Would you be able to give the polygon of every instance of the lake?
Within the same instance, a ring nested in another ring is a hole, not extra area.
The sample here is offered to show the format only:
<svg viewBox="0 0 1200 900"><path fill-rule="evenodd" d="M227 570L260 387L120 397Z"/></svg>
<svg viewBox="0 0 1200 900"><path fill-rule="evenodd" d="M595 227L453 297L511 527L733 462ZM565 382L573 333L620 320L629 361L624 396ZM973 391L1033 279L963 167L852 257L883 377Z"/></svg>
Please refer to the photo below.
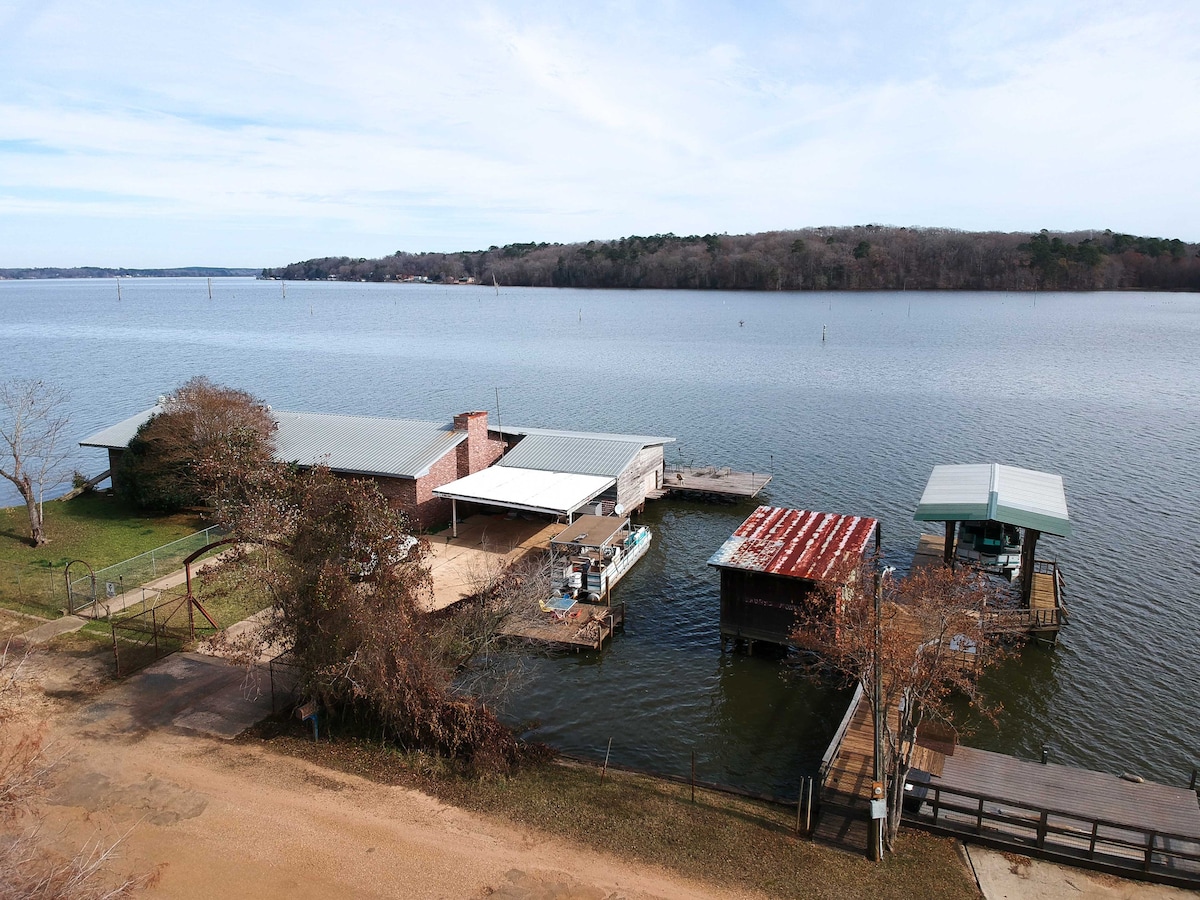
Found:
<svg viewBox="0 0 1200 900"><path fill-rule="evenodd" d="M1042 538L1038 553L1061 561L1072 618L1056 648L1028 647L989 679L1005 708L997 727L983 727L966 742L1036 759L1045 744L1054 761L1184 785L1200 755L1196 684L1200 683L1200 522L1200 415L1200 298L1184 294L701 293L299 283L214 279L210 300L205 279L123 279L120 300L112 280L0 282L1 377L34 376L58 382L71 392L72 432L79 438L135 413L197 373L250 392L278 409L443 420L468 409L489 409L508 424L676 436L667 460L774 473L764 500L773 504L878 517L888 563L907 568L920 529L911 517L931 469L938 463L997 462L1060 473L1064 478L1075 535ZM718 577L705 561L755 505L714 506L666 500L648 506L644 519L656 532L652 551L616 589L631 611L627 631L602 653L535 658L505 713L527 733L570 752L602 757L611 737L614 761L683 774L694 749L700 778L793 795L797 777L813 768L845 705L845 694L798 683L779 662L721 652L717 630ZM93 475L107 464L100 450L79 450L72 466Z"/></svg>

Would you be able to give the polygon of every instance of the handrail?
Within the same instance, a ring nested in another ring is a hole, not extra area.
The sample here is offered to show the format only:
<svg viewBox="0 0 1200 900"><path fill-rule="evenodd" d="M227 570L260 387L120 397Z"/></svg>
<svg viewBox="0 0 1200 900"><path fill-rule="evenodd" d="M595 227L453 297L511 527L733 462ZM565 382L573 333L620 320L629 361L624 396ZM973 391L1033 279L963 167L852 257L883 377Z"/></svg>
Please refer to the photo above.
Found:
<svg viewBox="0 0 1200 900"><path fill-rule="evenodd" d="M1086 859L1126 870L1137 870L1200 883L1200 835L1185 835L1044 806L1037 806L1008 797L937 784L925 784L925 803L930 804L933 813L905 812L905 817L914 824L925 824L948 831L983 836L985 822L1028 830L1031 834L1006 834L998 828L989 829L991 838L1002 841L1006 836L1013 845L1028 849L1031 839L1035 849L1078 854L1083 852L1083 841L1087 844ZM1198 863L1193 872L1171 867L1170 861ZM973 818L975 823L941 819L946 812ZM1086 824L1084 828L1050 822L1050 817ZM1047 838L1052 835L1072 838L1074 843L1052 840L1047 848ZM1133 836L1101 835L1101 828ZM1160 865L1166 872L1155 870L1155 856L1162 861ZM984 803L995 804L995 811L985 809ZM1198 851L1186 851L1183 846L1197 847ZM1129 851L1136 851L1137 859Z"/></svg>
<svg viewBox="0 0 1200 900"><path fill-rule="evenodd" d="M859 704L864 696L864 690L862 684L858 682L855 692L845 713L831 741L822 757L818 771L823 785L834 758L835 758Z"/></svg>

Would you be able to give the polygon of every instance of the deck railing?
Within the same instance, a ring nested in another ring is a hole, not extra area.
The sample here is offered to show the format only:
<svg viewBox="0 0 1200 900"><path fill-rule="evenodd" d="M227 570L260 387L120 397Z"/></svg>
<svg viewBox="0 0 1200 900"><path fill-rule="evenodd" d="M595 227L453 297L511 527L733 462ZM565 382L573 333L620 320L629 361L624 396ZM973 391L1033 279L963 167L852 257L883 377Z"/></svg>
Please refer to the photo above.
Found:
<svg viewBox="0 0 1200 900"><path fill-rule="evenodd" d="M990 631L1003 633L1024 632L1055 631L1068 623L1068 613L1064 598L1064 579L1056 561L1035 560L1033 566L1033 574L1048 575L1052 580L1054 599L1054 608L1025 608L988 610L986 617L986 626Z"/></svg>
<svg viewBox="0 0 1200 900"><path fill-rule="evenodd" d="M1185 887L1200 887L1200 836L1176 834L1016 801L970 790L929 784L919 809L906 808L904 816L908 823L939 834L973 839L986 844L1115 873Z"/></svg>

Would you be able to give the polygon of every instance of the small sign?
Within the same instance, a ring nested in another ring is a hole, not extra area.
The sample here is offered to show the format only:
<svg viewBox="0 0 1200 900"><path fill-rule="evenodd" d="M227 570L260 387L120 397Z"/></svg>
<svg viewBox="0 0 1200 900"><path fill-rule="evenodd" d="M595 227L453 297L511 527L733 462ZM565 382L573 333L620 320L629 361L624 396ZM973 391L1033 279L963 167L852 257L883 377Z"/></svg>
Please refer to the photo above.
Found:
<svg viewBox="0 0 1200 900"><path fill-rule="evenodd" d="M105 587L106 591L106 595L109 599L116 597L116 585L111 582L106 582Z"/></svg>
<svg viewBox="0 0 1200 900"><path fill-rule="evenodd" d="M883 798L878 800L871 800L871 818L876 820L879 819L885 819L887 816L887 803Z"/></svg>

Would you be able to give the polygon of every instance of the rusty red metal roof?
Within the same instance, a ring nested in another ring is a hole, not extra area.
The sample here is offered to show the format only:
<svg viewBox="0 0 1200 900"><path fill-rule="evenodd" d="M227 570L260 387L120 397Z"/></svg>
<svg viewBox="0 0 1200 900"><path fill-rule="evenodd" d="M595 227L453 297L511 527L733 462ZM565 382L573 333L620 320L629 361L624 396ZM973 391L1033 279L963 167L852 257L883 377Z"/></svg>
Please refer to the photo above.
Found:
<svg viewBox="0 0 1200 900"><path fill-rule="evenodd" d="M824 580L834 574L842 562L860 559L877 527L875 518L760 506L734 533L709 561L710 565L815 581Z"/></svg>

